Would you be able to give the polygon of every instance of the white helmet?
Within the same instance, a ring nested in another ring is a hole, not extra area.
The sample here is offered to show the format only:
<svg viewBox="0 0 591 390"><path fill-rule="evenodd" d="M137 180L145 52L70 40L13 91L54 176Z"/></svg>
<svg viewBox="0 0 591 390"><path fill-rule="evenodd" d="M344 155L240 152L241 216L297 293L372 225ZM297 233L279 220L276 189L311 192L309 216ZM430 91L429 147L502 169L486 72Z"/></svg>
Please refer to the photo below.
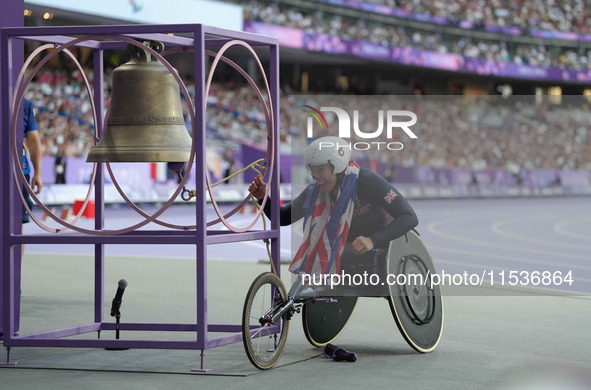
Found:
<svg viewBox="0 0 591 390"><path fill-rule="evenodd" d="M310 167L323 165L329 163L333 165L333 173L336 174L343 172L347 166L349 162L351 154L350 144L338 137L331 136L317 139L307 146L304 160L306 168L309 169Z"/></svg>

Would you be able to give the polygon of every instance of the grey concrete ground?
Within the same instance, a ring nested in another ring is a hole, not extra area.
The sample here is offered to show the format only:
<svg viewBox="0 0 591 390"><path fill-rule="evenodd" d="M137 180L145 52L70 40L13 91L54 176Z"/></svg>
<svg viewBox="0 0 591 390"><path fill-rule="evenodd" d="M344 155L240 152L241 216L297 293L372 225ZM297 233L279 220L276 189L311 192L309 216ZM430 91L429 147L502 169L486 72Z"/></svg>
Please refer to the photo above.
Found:
<svg viewBox="0 0 591 390"><path fill-rule="evenodd" d="M0 389L101 389L119 386L126 389L198 388L241 388L270 387L275 382L288 388L319 387L328 380L333 386L390 386L400 388L426 388L455 389L494 388L513 376L522 376L524 371L533 373L564 372L586 375L591 364L588 326L591 309L591 300L574 297L550 297L450 296L445 299L445 327L442 341L434 353L422 355L413 351L400 336L386 302L382 299L362 298L350 323L336 344L359 353L357 363L337 363L320 356L320 350L312 348L304 337L299 314L292 320L287 348L279 367L262 373L251 366L240 343L206 351L206 366L215 370L207 375L191 374L190 369L199 366L199 351L140 350L110 351L87 349L13 348L12 359L19 362L17 368L0 368ZM90 260L78 257L29 255L25 260L25 277L23 281L23 318L21 330L24 334L92 321ZM191 286L191 271L194 267L189 260L169 260L164 268L161 259L146 259L118 257L108 259L107 280L115 281L122 275L127 275L129 283L122 308L124 321L150 321L191 322L194 317ZM231 261L211 261L209 265L210 277L210 322L239 323L242 303L250 280L259 273L267 270L267 266L255 263ZM133 337L164 337L159 335L141 334ZM189 337L166 334L165 337Z"/></svg>
<svg viewBox="0 0 591 390"><path fill-rule="evenodd" d="M214 369L210 374L194 374L190 370L199 366L199 351L142 350L108 351L93 349L13 348L11 360L20 362L15 368L0 368L0 389L130 389L259 388L282 387L292 389L330 387L344 388L463 389L585 389L591 382L591 338L588 325L591 318L591 301L588 297L566 296L548 296L549 292L536 290L532 296L523 296L516 290L509 290L509 296L500 296L501 290L484 286L473 290L465 289L445 298L445 322L442 340L435 352L425 355L414 352L401 337L385 299L361 298L348 326L335 344L359 353L357 363L337 363L326 359L305 340L299 314L292 319L286 351L278 366L268 371L260 371L251 366L240 343L206 351L206 367ZM439 268L454 267L457 273L467 264L497 270L502 268L519 269L528 265L541 270L560 266L574 269L578 288L586 290L591 237L585 232L591 220L582 213L581 207L587 207L588 199L548 199L523 201L416 202L423 235ZM67 255L30 250L24 260L21 334L25 334L92 322L92 258L83 254ZM119 278L129 281L122 308L124 322L195 322L194 261L186 258L113 255L107 258L106 271L107 301L111 300ZM245 294L255 276L269 269L268 265L246 260L209 260L208 265L209 323L239 323ZM189 339L191 334L144 334L126 335L135 338ZM285 264L282 269L286 284L290 284Z"/></svg>

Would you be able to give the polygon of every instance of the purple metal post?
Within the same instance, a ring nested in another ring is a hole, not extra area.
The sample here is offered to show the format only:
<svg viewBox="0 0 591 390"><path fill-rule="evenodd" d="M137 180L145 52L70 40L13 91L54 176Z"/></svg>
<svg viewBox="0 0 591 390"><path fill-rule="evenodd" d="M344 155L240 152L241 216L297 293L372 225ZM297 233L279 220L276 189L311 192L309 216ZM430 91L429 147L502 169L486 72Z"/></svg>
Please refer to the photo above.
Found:
<svg viewBox="0 0 591 390"><path fill-rule="evenodd" d="M8 191L8 187L3 184L8 181L5 178L5 171L7 168L5 165L6 156L2 155L0 157L0 206L3 216L6 211L4 206L7 202L6 192ZM2 275L0 278L0 333L3 333L4 325L4 284L5 284L4 280L7 273L4 267L4 262L2 262ZM2 81L4 78L4 60L6 56L6 50L4 46L3 40L0 40L0 68L2 68L2 74L0 74L0 102L4 101L4 90ZM5 256L4 250L5 246L4 233L4 217L0 223L0 256ZM5 140L5 135L3 131L0 135L0 150L4 150ZM0 123L3 123L2 119L7 115L4 108L0 107Z"/></svg>
<svg viewBox="0 0 591 390"><path fill-rule="evenodd" d="M8 195L9 188L3 184L9 181L5 179L8 167L6 163L7 159L7 155L3 154L0 157L0 207L3 216L7 211L6 206L8 202ZM5 102L4 83L8 76L4 74L7 70L7 49L5 46L4 39L0 39L0 67L2 71L0 74L0 102ZM0 333L3 333L5 316L4 293L5 280L8 272L3 261L2 263L2 275L0 279ZM0 224L0 256L6 259L5 246L5 234L4 217ZM8 144L7 135L3 131L0 135L0 150L4 150L4 146ZM0 108L0 123L4 123L3 118L7 117L8 111L3 104ZM0 28L6 23L5 18L8 18L3 12L0 16Z"/></svg>
<svg viewBox="0 0 591 390"><path fill-rule="evenodd" d="M2 178L2 184L0 187L0 207L2 211L2 223L0 223L0 231L2 235L1 243L2 273L2 332L6 334L7 341L14 328L13 323L13 314L14 308L13 304L12 277L13 272L12 263L12 247L9 243L10 227L12 225L13 217L11 209L10 194L13 186L4 184L9 182L12 171L9 154L3 151L9 150L9 141L8 132L2 130L0 144L2 147L2 153L0 153L0 174ZM1 89L0 102L3 102L0 116L3 124L0 129L6 129L5 124L10 116L9 93L10 80L9 63L9 47L5 32L0 29L0 85Z"/></svg>
<svg viewBox="0 0 591 390"><path fill-rule="evenodd" d="M204 59L205 41L205 35L201 25L195 27L194 34L194 68L196 84L200 82L200 91L195 93L195 123L193 123L193 137L195 137L197 164L195 172L195 187L201 195L196 197L196 234L195 238L196 250L196 268L197 344L201 350L201 365L200 370L204 370L203 350L207 348L207 249L206 241L207 233L205 209L206 211L206 202L204 189L206 181L205 176L205 168L203 162L206 155L205 134L205 98L203 94L205 75L205 63Z"/></svg>
<svg viewBox="0 0 591 390"><path fill-rule="evenodd" d="M97 115L95 127L98 131L99 138L102 137L104 112L103 70L103 51L98 49L93 49L93 70L94 78L93 82L94 92L94 101L96 106ZM104 320L104 244L100 243L95 243L95 257L94 314L94 321L101 324ZM103 163L98 163L95 181L95 229L102 229L104 226L104 167Z"/></svg>
<svg viewBox="0 0 591 390"><path fill-rule="evenodd" d="M3 275L3 330L4 345L9 346L14 333L18 330L19 302L17 301L18 295L16 289L21 285L15 281L17 275L20 280L20 266L17 270L16 258L20 258L20 246L14 246L10 241L11 234L17 234L17 229L21 229L22 225L20 210L16 206L17 192L15 185L3 185L2 190L4 197L2 205L4 220L2 224L3 229L2 258L4 260ZM13 50L12 40L7 40L3 30L0 36L2 51L3 70L0 81L2 88L2 101L6 103L3 105L2 116L3 121L8 123L12 107L10 103L11 88L14 78L14 58L9 55ZM12 179L13 168L9 162L9 153L2 153L4 165L4 178L8 180ZM3 146L5 150L10 150L10 143L3 133ZM22 146L22 132L18 132L17 143ZM23 129L21 113L20 118L20 129ZM4 130L9 126L3 126Z"/></svg>
<svg viewBox="0 0 591 390"><path fill-rule="evenodd" d="M273 114L274 121L273 126L273 133L275 149L275 160L271 162L274 166L273 172L271 191L272 209L271 230L277 232L277 236L271 238L272 248L272 257L278 277L280 277L280 225L279 218L273 218L280 215L280 196L279 187L280 167L279 160L280 156L279 149L280 133L279 124L280 120L279 111L279 47L276 42L275 44L270 45L270 79L271 99L274 103L271 107Z"/></svg>
<svg viewBox="0 0 591 390"><path fill-rule="evenodd" d="M22 27L24 24L24 0L4 0L2 6L2 12L0 12L0 28L5 27ZM6 46L0 49L0 62L6 60L7 62L11 60L14 67L19 68L22 66L24 53L24 45L22 41L17 42L12 42L12 48ZM0 278L0 320L0 334L3 334L4 324L3 320L5 311L3 303L4 299L3 278ZM4 249L5 245L8 245L7 241L4 239L10 232L7 224L2 223L0 227L0 248ZM15 266L15 272L19 280L15 283L14 290L15 296L20 296L20 246L18 252L19 261ZM0 89L9 88L16 78L18 73L13 71L4 81L0 80ZM18 330L19 326L20 308L20 299L15 302L16 317L14 323L14 331ZM1 183L5 183L5 180L10 180L10 172L7 165L0 164L0 169L3 175ZM9 189L3 186L0 196L0 204L4 204L9 202ZM10 100L10 95L8 92L0 101L8 103ZM0 123L7 118L3 110L0 113ZM19 117L19 122L22 123L22 113ZM0 140L0 146L3 143L2 138ZM10 213L4 215L8 216Z"/></svg>

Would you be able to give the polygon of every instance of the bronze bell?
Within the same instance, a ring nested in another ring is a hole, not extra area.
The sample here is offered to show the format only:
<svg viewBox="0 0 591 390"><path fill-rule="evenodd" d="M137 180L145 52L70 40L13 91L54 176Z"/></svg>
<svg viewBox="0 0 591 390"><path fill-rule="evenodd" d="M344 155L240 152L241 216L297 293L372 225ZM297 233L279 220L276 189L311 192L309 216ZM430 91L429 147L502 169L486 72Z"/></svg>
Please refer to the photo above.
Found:
<svg viewBox="0 0 591 390"><path fill-rule="evenodd" d="M130 60L113 71L111 106L105 131L101 139L91 150L87 158L87 162L185 162L189 160L192 140L184 121L183 116L178 83L168 69L142 49L133 45L128 45L127 49L131 56ZM159 42L143 42L159 53L164 49L163 44Z"/></svg>

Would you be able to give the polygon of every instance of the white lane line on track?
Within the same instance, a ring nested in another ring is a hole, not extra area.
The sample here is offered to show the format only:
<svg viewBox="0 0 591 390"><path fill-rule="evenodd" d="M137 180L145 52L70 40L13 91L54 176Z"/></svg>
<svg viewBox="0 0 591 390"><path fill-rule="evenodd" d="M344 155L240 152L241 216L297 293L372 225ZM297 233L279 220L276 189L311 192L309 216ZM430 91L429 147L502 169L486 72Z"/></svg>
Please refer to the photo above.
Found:
<svg viewBox="0 0 591 390"><path fill-rule="evenodd" d="M566 248L573 249L586 250L591 251L591 247L590 246L567 243L560 242L556 239L552 240L546 239L540 239L509 232L502 229L501 230L501 226L507 225L519 222L522 222L524 219L523 217L518 219L506 219L495 222L491 225L491 231L496 234L505 237L515 240L520 241L533 243L545 245L549 245ZM525 218L531 220L536 219L536 217L532 218Z"/></svg>
<svg viewBox="0 0 591 390"><path fill-rule="evenodd" d="M579 259L588 261L591 260L590 256L586 256L559 252L554 252L546 250L541 250L497 243L492 243L484 241L461 237L454 235L442 232L436 229L438 226L451 223L461 222L465 222L469 220L464 218L458 218L454 219L447 219L434 221L428 224L427 228L429 232L437 236L451 240L456 242L460 242L473 245L477 245L497 249L504 249L521 252L545 255L546 256L550 255L559 258L564 258L566 257L574 259Z"/></svg>
<svg viewBox="0 0 591 390"><path fill-rule="evenodd" d="M436 245L429 245L429 251L435 250L458 254L469 255L476 257L482 257L503 260L516 261L514 262L521 263L532 264L575 269L586 271L591 271L591 266L575 265L574 264L558 263L547 261L530 259L510 256L491 254L468 250L449 248ZM472 263L476 265L481 263ZM490 268L492 268L487 265L483 265Z"/></svg>
<svg viewBox="0 0 591 390"><path fill-rule="evenodd" d="M435 262L438 264L442 263L445 264L456 265L463 266L471 268L475 268L480 271L483 267L479 266L479 264L475 264L464 262L451 260L447 260L437 259ZM486 271L490 270L505 271L513 270L513 269L505 267L492 266L486 265L484 269L486 273ZM591 278L587 278L579 277L573 275L573 279L575 282L580 281L582 282L591 283ZM437 268L441 270L441 267L437 267ZM489 277L487 271L487 277ZM516 271L521 271L520 269Z"/></svg>
<svg viewBox="0 0 591 390"><path fill-rule="evenodd" d="M250 216L252 217L246 217L239 219L236 220L226 219L230 224L236 227L241 227L245 226L251 222L253 221L254 215ZM263 225L262 219L260 217L257 222L252 228L258 228L262 229ZM221 230L229 230L221 221L216 224L210 227L220 226ZM267 220L267 227L270 228L270 221ZM257 225L261 225L260 227Z"/></svg>
<svg viewBox="0 0 591 390"><path fill-rule="evenodd" d="M240 243L242 244L249 245L254 247L266 249L266 244L261 243L254 241L241 241ZM280 253L291 255L291 251L287 249L283 248L280 248Z"/></svg>
<svg viewBox="0 0 591 390"><path fill-rule="evenodd" d="M255 247L260 248L266 249L266 244L255 241L241 241L236 243L238 243ZM242 223L246 222L250 223L252 220L252 218L245 218L230 222L233 226L242 225ZM291 250L283 248L280 248L280 253L287 254L291 256ZM222 224L221 230L230 230L226 226ZM258 220L257 223L262 225L262 221ZM271 222L267 221L267 226L269 226ZM252 227L256 229L256 224Z"/></svg>
<svg viewBox="0 0 591 390"><path fill-rule="evenodd" d="M564 228L565 226L574 224L582 222L587 220L591 221L591 218L584 217L582 218L569 219L557 222L554 226L554 230L559 234L570 237L580 239L591 242L591 236L589 235L580 234L569 231Z"/></svg>
<svg viewBox="0 0 591 390"><path fill-rule="evenodd" d="M514 288L524 288L526 292L530 292L535 291L542 295L549 294L548 296L554 296L550 293L546 291L549 290L553 292L562 293L566 293L568 297L573 297L591 300L591 295L589 295L589 292L575 291L568 290L563 288L555 288L551 286L535 286L531 287L527 286L516 286L508 285L506 282L505 285L501 287ZM437 263L442 263L456 265L460 265L473 266L473 265L466 263L448 260L438 260ZM579 278L573 278L575 282L579 281L584 282L591 282L591 279ZM483 287L493 287L499 288L500 284L499 285L498 281L493 285L486 285ZM495 267L489 267L489 269L496 269L501 271L506 269ZM475 287L473 286L465 286L468 287Z"/></svg>

